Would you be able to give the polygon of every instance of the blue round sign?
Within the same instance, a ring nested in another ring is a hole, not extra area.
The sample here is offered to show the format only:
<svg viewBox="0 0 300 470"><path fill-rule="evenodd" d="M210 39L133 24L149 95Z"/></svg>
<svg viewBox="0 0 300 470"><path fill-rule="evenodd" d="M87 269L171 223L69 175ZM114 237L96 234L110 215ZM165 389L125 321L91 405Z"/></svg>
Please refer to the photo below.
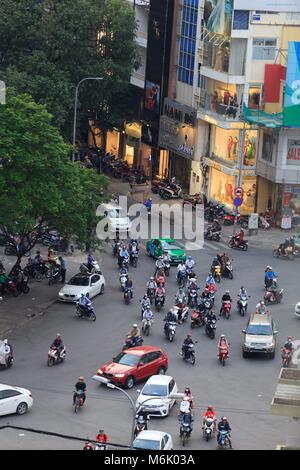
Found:
<svg viewBox="0 0 300 470"><path fill-rule="evenodd" d="M238 197L234 199L233 203L236 207L240 207L243 203L243 198L240 198Z"/></svg>

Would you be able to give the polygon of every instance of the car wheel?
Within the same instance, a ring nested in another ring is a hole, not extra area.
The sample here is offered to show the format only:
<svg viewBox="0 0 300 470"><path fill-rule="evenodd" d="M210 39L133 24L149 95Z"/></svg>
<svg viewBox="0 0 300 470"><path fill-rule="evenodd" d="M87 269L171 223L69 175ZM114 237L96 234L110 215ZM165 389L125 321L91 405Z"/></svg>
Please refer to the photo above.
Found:
<svg viewBox="0 0 300 470"><path fill-rule="evenodd" d="M104 284L102 284L101 287L100 291L100 295L103 295L105 288Z"/></svg>
<svg viewBox="0 0 300 470"><path fill-rule="evenodd" d="M270 359L274 359L275 357L275 351L271 353L270 352L269 357Z"/></svg>
<svg viewBox="0 0 300 470"><path fill-rule="evenodd" d="M132 389L134 385L135 381L133 376L129 376L126 381L125 384L126 388L128 389Z"/></svg>
<svg viewBox="0 0 300 470"><path fill-rule="evenodd" d="M243 351L242 356L244 357L242 358L247 358L248 356L247 352Z"/></svg>
<svg viewBox="0 0 300 470"><path fill-rule="evenodd" d="M16 410L16 412L18 415L22 415L26 413L28 409L28 407L27 403L23 402L21 402L18 406Z"/></svg>
<svg viewBox="0 0 300 470"><path fill-rule="evenodd" d="M159 368L157 372L157 375L165 375L166 371L165 366L164 368L163 366Z"/></svg>

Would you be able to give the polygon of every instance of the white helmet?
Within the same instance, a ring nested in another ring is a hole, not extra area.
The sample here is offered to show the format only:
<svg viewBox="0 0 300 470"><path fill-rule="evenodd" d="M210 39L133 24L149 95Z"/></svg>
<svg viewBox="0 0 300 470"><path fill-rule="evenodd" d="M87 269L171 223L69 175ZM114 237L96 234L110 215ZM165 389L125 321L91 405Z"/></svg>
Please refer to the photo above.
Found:
<svg viewBox="0 0 300 470"><path fill-rule="evenodd" d="M7 345L8 344L8 340L6 338L5 340L4 338L3 343Z"/></svg>
<svg viewBox="0 0 300 470"><path fill-rule="evenodd" d="M139 326L137 324L133 324L133 328L137 328Z"/></svg>

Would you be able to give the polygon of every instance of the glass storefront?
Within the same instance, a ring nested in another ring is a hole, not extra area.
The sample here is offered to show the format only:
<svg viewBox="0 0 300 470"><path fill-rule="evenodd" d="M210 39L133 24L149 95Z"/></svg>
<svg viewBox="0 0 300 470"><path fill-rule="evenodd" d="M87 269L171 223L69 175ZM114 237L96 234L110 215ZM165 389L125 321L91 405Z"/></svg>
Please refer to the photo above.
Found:
<svg viewBox="0 0 300 470"><path fill-rule="evenodd" d="M226 130L219 127L214 127L214 143L212 153L217 157L229 162L236 163L238 162L239 132L238 130ZM243 162L244 166L256 166L257 140L257 131L247 131L246 133L244 149L244 157Z"/></svg>
<svg viewBox="0 0 300 470"><path fill-rule="evenodd" d="M125 154L124 159L128 164L130 166L132 166L134 162L134 147L130 146L131 145L126 144L125 150Z"/></svg>
<svg viewBox="0 0 300 470"><path fill-rule="evenodd" d="M119 152L119 149L120 135L119 131L113 130L115 131L109 131L107 132L106 141L106 152L108 152L113 155L118 156Z"/></svg>
<svg viewBox="0 0 300 470"><path fill-rule="evenodd" d="M243 178L242 187L244 191L244 202L240 210L241 214L247 214L255 212L256 200L256 177L247 177Z"/></svg>

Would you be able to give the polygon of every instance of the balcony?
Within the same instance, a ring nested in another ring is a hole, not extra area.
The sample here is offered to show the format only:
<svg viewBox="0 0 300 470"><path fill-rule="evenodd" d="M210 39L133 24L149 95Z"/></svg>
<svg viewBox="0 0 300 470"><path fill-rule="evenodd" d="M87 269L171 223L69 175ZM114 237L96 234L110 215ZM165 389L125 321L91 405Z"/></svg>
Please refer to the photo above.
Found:
<svg viewBox="0 0 300 470"><path fill-rule="evenodd" d="M225 129L231 129L236 127L236 123L242 124L242 107L238 105L237 101L232 97L229 99L228 104L224 104L219 98L217 92L211 93L204 89L200 89L198 104L198 113L197 117L210 123L215 123L216 125ZM240 124L238 127L239 128L243 127Z"/></svg>

